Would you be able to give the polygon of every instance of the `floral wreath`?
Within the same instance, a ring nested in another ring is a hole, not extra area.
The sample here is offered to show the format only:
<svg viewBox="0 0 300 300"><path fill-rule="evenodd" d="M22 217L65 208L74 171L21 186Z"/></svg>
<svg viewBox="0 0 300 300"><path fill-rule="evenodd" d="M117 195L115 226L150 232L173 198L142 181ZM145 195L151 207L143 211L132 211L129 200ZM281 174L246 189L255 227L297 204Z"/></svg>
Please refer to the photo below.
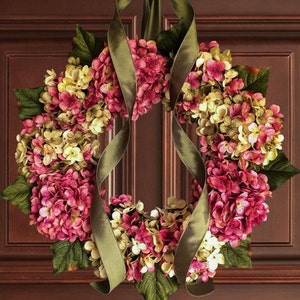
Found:
<svg viewBox="0 0 300 300"><path fill-rule="evenodd" d="M266 199L273 191L299 171L289 163L282 150L283 136L281 132L283 116L278 105L267 106L265 96L270 69L256 69L245 66L233 66L230 50L221 51L217 42L195 44L195 24L193 10L187 1L177 0L183 2L187 12L183 12L171 1L181 21L168 31L159 32L149 20L160 17L157 1L152 1L144 16L144 39L130 39L117 31L121 28L119 0L116 4L116 13L111 25L107 44L79 27L64 71L59 76L52 70L48 70L42 87L14 91L19 103L19 116L24 126L17 138L16 160L19 174L17 179L0 195L30 216L30 224L35 225L39 233L56 242L52 245L54 274L92 265L96 276L103 280L91 284L103 293L108 293L123 280L134 281L137 289L146 299L165 299L177 290L179 283L184 283L191 295L205 295L213 290L212 280L218 267L251 267L250 249L252 228L266 220L269 209ZM155 208L149 213L144 211L143 203L126 194L112 196L108 203L105 199L105 189L100 188L103 180L120 160L127 146L131 122L150 111L153 105L161 102L167 111L173 111L173 137L179 156L194 177L191 186L191 199L185 200L169 197L165 208ZM117 117L128 121L102 154L99 149L99 136L112 129ZM179 124L197 124L195 133L199 138L199 146L192 145ZM184 57L182 48L190 50L191 57ZM155 35L157 39L148 38Z"/></svg>

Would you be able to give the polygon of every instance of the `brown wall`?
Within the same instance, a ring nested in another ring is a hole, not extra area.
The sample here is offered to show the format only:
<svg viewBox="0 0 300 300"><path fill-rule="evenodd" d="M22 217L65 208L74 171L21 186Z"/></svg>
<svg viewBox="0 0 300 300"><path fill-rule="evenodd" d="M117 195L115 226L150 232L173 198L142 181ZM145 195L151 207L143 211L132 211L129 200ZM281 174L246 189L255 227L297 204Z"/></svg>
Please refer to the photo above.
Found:
<svg viewBox="0 0 300 300"><path fill-rule="evenodd" d="M77 23L87 30L105 36L113 11L113 1L85 1L89 5L82 6L83 1L41 1L1 0L0 5L0 156L0 190L13 181L17 173L14 155L16 144L15 137L22 125L18 119L16 102L11 89L40 86L46 69L63 70ZM284 131L285 138L284 150L294 165L300 167L300 159L297 154L300 148L300 133L297 113L300 108L300 83L300 1L289 0L287 6L278 0L227 1L221 0L193 0L200 41L218 40L222 49L231 48L235 64L247 64L259 67L271 66L270 84L267 96L269 103L278 103L285 116ZM300 177L296 177L280 188L269 201L270 211L268 222L253 231L253 256L254 268L250 270L220 270L215 278L216 292L204 299L224 300L245 296L249 299L300 299L300 206L299 201ZM125 296L129 299L140 299L131 284L124 284L106 298L93 290L88 283L94 279L92 272L87 270L52 276L50 243L27 224L29 219L4 201L0 201L0 299L83 299L120 299ZM174 153L169 130L170 120L158 105L151 113L140 119L134 131L129 151L121 167L121 173L131 176L116 176L115 190L123 190L146 202L147 208L162 206L167 195L187 196L186 175ZM140 25L141 1L134 0L132 4L123 14L124 25L129 36L135 35ZM163 0L164 23L167 28L177 21L169 5ZM170 299L193 299L181 290Z"/></svg>

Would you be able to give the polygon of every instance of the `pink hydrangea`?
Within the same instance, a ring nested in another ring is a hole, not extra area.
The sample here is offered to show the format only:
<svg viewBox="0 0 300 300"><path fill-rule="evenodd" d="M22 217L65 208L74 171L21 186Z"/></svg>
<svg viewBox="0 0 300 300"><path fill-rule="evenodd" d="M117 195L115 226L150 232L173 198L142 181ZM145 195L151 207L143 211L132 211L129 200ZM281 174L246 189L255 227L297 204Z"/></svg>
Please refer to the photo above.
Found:
<svg viewBox="0 0 300 300"><path fill-rule="evenodd" d="M178 243L183 231L180 227L176 229L175 229L173 225L173 228L162 228L159 232L158 236L160 237L162 241L164 246L163 248L163 252L167 252L168 250L173 248L177 246Z"/></svg>
<svg viewBox="0 0 300 300"><path fill-rule="evenodd" d="M229 241L232 246L237 246L240 240L245 240L248 234L252 232L252 227L258 225L267 219L267 215L269 208L265 201L267 196L271 196L266 175L248 169L244 170L239 169L237 161L220 160L216 158L207 162L207 181L209 188L209 201L211 214L210 225L210 231L217 236L220 241Z"/></svg>
<svg viewBox="0 0 300 300"><path fill-rule="evenodd" d="M269 210L268 204L265 202L267 197L271 195L267 177L263 174L248 169L242 170L239 167L237 161L215 158L207 161L207 181L209 193L208 198L210 209L210 223L209 230L221 241L230 242L231 246L235 247L239 245L240 240L245 240L248 234L252 233L252 227L260 224L261 222L266 221ZM193 198L196 202L201 193L202 189L196 181L193 181Z"/></svg>
<svg viewBox="0 0 300 300"><path fill-rule="evenodd" d="M156 104L160 102L168 82L165 77L168 70L168 63L167 59L157 53L157 48L155 42L151 41L128 39L128 42L132 56L136 72L137 82L137 90L132 119L137 120L139 116L144 114L151 110L153 104ZM128 114L122 93L109 51L107 46L92 63L92 71L93 81L89 88L90 93L94 94L99 98L104 99L113 117L121 116L127 118Z"/></svg>
<svg viewBox="0 0 300 300"><path fill-rule="evenodd" d="M142 254L155 254L154 248L155 248L153 240L152 234L149 233L149 229L146 227L145 222L141 222L139 229L134 237L137 242L142 243L146 245L145 249L143 249L141 250Z"/></svg>
<svg viewBox="0 0 300 300"><path fill-rule="evenodd" d="M199 103L199 98L195 97L192 97L194 98L190 101L183 101L177 102L176 107L176 116L180 123L184 124L185 123L188 121L192 121L190 119L190 114L186 113L189 112L192 110L197 108Z"/></svg>
<svg viewBox="0 0 300 300"><path fill-rule="evenodd" d="M224 91L224 96L228 95L230 96L234 96L236 94L240 93L240 92L243 88L244 87L244 83L242 79L238 78L234 78L229 84L224 87L225 93Z"/></svg>
<svg viewBox="0 0 300 300"><path fill-rule="evenodd" d="M198 279L200 279L204 282L207 282L209 279L210 278L214 277L216 272L215 271L211 271L207 266L207 263L202 261L199 261L195 258L194 258L190 266L188 271L187 276L188 277L194 274L196 274L198 275Z"/></svg>
<svg viewBox="0 0 300 300"><path fill-rule="evenodd" d="M132 204L132 197L130 195L124 194L120 194L122 195L112 196L110 199L110 203L115 206L122 204L125 206L130 206L128 205Z"/></svg>
<svg viewBox="0 0 300 300"><path fill-rule="evenodd" d="M200 43L199 47L200 51L203 51L208 52L211 48L215 47L219 47L219 45L217 41L211 41L208 43Z"/></svg>
<svg viewBox="0 0 300 300"><path fill-rule="evenodd" d="M134 211L134 212L130 214L124 213L122 216L123 221L122 226L127 232L128 234L134 236L139 229L140 224L139 223L139 213L136 211Z"/></svg>
<svg viewBox="0 0 300 300"><path fill-rule="evenodd" d="M87 239L90 235L91 231L89 218L94 186L94 180L95 174L87 170L83 170L79 172L71 168L64 175L60 171L42 176L40 176L32 190L31 203L31 212L30 214L31 224L36 224L38 231L50 239L67 240L73 243L77 238L82 241Z"/></svg>
<svg viewBox="0 0 300 300"><path fill-rule="evenodd" d="M49 86L47 89L47 91L50 97L51 97L51 101L45 104L44 106L46 111L54 115L58 114L58 113L60 110L59 105L60 101L59 96L59 92L57 86L58 83L57 80L54 83L57 85Z"/></svg>
<svg viewBox="0 0 300 300"><path fill-rule="evenodd" d="M126 272L126 280L131 281L135 280L136 281L142 281L142 278L143 274L141 271L142 267L140 263L137 261L133 261L133 262L128 259L126 262L126 267L127 265Z"/></svg>
<svg viewBox="0 0 300 300"><path fill-rule="evenodd" d="M202 81L204 82L208 82L210 80L215 80L219 82L220 82L224 79L225 63L222 61L216 61L212 59L208 59L208 60L204 66L203 69Z"/></svg>
<svg viewBox="0 0 300 300"><path fill-rule="evenodd" d="M82 106L82 102L77 98L75 94L71 95L69 92L65 91L61 93L60 92L59 97L60 100L59 107L62 111L62 112L71 111L73 115L73 116L77 116L80 112Z"/></svg>
<svg viewBox="0 0 300 300"><path fill-rule="evenodd" d="M32 119L27 119L23 121L23 128L20 135L31 134L35 129L43 127L45 123L48 123L52 121L51 116L47 113L43 113L32 117Z"/></svg>

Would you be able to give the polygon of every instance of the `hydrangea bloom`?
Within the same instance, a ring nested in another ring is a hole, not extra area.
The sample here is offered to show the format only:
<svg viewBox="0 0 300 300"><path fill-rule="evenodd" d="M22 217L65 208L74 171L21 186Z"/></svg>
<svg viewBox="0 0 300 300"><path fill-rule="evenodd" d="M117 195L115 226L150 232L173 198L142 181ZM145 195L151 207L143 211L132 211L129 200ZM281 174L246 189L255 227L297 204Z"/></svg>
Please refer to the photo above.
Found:
<svg viewBox="0 0 300 300"><path fill-rule="evenodd" d="M135 102L133 110L132 120L137 120L139 116L145 114L152 108L152 104L156 104L161 101L163 92L166 90L167 82L166 75L168 68L168 62L166 58L157 54L157 48L154 41L146 41L143 39L138 40L128 39L128 42L132 56L133 62L136 70L137 84L137 90ZM98 98L104 99L104 100L113 116L127 117L128 115L124 100L111 58L108 46L100 54L98 57L93 60L91 73L93 77L93 81L89 88L89 92L93 94Z"/></svg>
<svg viewBox="0 0 300 300"><path fill-rule="evenodd" d="M258 225L267 219L267 215L269 208L265 201L267 196L271 196L266 176L253 170L241 170L238 166L237 161L222 160L215 158L207 162L207 180L209 191L208 200L209 200L211 216L209 230L217 237L219 241L230 242L231 246L235 247L239 245L240 240L245 240L252 231L253 226ZM195 192L196 198L200 196L199 192L201 189L195 181Z"/></svg>
<svg viewBox="0 0 300 300"><path fill-rule="evenodd" d="M54 71L49 71L45 78L46 87L39 100L44 104L45 113L39 114L23 122L23 128L17 139L16 161L19 167L19 174L24 175L30 183L34 183L31 198L31 224L36 224L39 232L51 239L68 240L72 242L77 239L84 240L90 236L89 214L95 178L95 166L99 156L99 142L97 138L98 133L109 127L111 122L111 114L101 99L90 101L92 96L85 92L92 78L89 66L81 66L77 60L70 58L65 73L57 78Z"/></svg>
<svg viewBox="0 0 300 300"><path fill-rule="evenodd" d="M116 116L126 116L127 113L119 84L111 60L107 46L93 62L91 67L86 65L82 66L78 58L69 57L65 71L57 76L54 70L48 70L45 79L45 90L41 93L39 101L44 105L44 112L24 121L22 131L17 137L18 144L15 156L19 169L19 174L24 176L31 183L35 184L32 190L31 201L31 224L36 224L39 232L52 239L75 241L77 237L81 241L88 238L91 233L89 225L89 211L91 203L91 192L94 188L95 174L95 168L100 155L98 135L112 128L113 120ZM137 74L137 96L133 116L134 120L151 109L152 105L160 102L167 85L166 74L168 70L168 60L157 53L157 48L155 42L142 40L128 40ZM143 238L137 235L135 242L137 249L143 247ZM120 232L120 238L127 239Z"/></svg>
<svg viewBox="0 0 300 300"><path fill-rule="evenodd" d="M95 174L85 170L79 172L71 168L69 168L65 175L57 171L54 173L41 176L38 178L36 186L33 186L31 200L31 215L30 213L31 224L36 224L39 232L52 240L56 239L61 240L68 240L73 243L77 238L82 241L87 239L90 235L90 222L89 218L93 192Z"/></svg>
<svg viewBox="0 0 300 300"><path fill-rule="evenodd" d="M232 247L237 247L241 240L245 240L248 234L252 232L252 227L266 220L269 209L265 201L271 194L267 179L264 174L259 173L260 168L276 158L283 139L281 132L283 115L277 105L266 106L266 100L262 94L242 90L244 86L242 79L237 78L238 73L232 66L231 54L228 50L221 52L218 43L212 41L208 44L200 44L200 51L193 70L188 75L182 89L181 97L175 108L178 118L182 123L189 122L197 122L198 126L196 131L199 136L200 151L205 155L207 170L207 181L209 192L209 200L211 216L209 230L221 241L230 243ZM194 196L196 202L202 190L195 181L194 186ZM196 264L195 269L201 268L202 264Z"/></svg>
<svg viewBox="0 0 300 300"><path fill-rule="evenodd" d="M142 202L133 203L131 197L125 194L112 197L108 209L112 227L121 251L123 255L127 273L125 278L129 281L135 280L141 282L143 273L148 272L153 272L158 265L166 276L174 277L174 259L177 246L184 229L184 223L187 222L192 212L191 208L184 199L178 201L173 197L168 198L166 209L155 208L150 214L144 212L144 206ZM224 257L219 251L224 242L220 242L209 230L205 236L193 261L190 267L187 278L187 282L192 282L200 279L206 282L209 277L213 277L219 264L224 264ZM101 278L106 278L106 274L100 256L92 239L85 243L85 249L90 255L90 259L95 267L95 275Z"/></svg>

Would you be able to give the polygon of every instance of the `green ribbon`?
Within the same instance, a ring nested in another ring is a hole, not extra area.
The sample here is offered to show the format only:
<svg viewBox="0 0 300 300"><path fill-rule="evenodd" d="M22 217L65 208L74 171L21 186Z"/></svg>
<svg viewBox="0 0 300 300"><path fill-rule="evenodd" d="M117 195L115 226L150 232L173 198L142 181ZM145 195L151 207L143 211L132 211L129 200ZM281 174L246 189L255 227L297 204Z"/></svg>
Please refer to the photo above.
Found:
<svg viewBox="0 0 300 300"><path fill-rule="evenodd" d="M206 170L200 154L195 146L179 124L177 118L173 115L172 124L172 129L173 141L179 157L189 171L197 181L203 188L200 198L192 213L187 226L184 231L181 237L176 250L174 262L175 273L177 278L180 283L185 283L188 270L191 263L199 247L208 228L210 216L209 211L206 178ZM213 284L210 279L207 283L201 282L194 284L185 284L187 290L191 295L198 296L202 296L206 295L214 290Z"/></svg>
<svg viewBox="0 0 300 300"><path fill-rule="evenodd" d="M191 174L203 188L202 194L199 199L198 203L194 209L187 226L182 235L175 254L174 265L176 277L180 283L186 283L186 278L189 267L199 247L208 228L210 216L207 197L206 174L206 170L200 153L180 125L175 115L173 115L172 124L172 132L173 142L179 157ZM170 88L170 102L171 108L174 108L180 94L183 85L187 76L194 64L199 51L199 47L197 39L197 34L194 11L188 1L182 0L171 0L172 4L177 16L184 21L187 31L183 40L176 54L171 71ZM207 283L201 282L193 284L186 284L186 288L189 293L194 296L202 296L206 295L214 290L213 284L210 279Z"/></svg>
<svg viewBox="0 0 300 300"><path fill-rule="evenodd" d="M188 28L184 38L175 56L171 71L170 90L170 101L171 109L173 109L181 90L183 84L188 74L193 66L196 59L199 51L199 47L197 39L197 33L195 20L194 11L192 7L187 0L171 0L172 5L176 14L178 18L183 20L186 28Z"/></svg>
<svg viewBox="0 0 300 300"><path fill-rule="evenodd" d="M123 257L120 250L112 229L111 224L99 195L99 191L102 183L109 174L116 166L122 158L128 146L131 132L131 119L134 103L136 96L136 78L135 69L123 26L120 17L120 12L130 4L131 0L116 0L116 7L114 17L110 25L108 32L108 42L110 53L123 95L129 116L122 128L104 150L98 162L96 174L97 184L91 210L91 223L94 239L107 274L107 279L101 282L90 283L94 288L103 293L108 294L124 280L126 275L126 270Z"/></svg>
<svg viewBox="0 0 300 300"><path fill-rule="evenodd" d="M143 12L142 27L142 33L141 37L145 39L146 40L154 40L161 30L161 1L159 0L144 0Z"/></svg>

